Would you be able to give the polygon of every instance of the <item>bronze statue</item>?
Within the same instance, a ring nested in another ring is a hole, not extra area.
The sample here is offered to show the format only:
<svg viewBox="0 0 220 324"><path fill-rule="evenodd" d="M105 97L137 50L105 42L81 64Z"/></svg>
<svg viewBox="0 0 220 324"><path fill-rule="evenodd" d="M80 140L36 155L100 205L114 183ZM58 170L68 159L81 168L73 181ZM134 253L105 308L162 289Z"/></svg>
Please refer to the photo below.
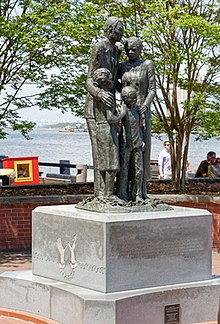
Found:
<svg viewBox="0 0 220 324"><path fill-rule="evenodd" d="M116 111L115 103L111 108L105 103L95 98L93 100L93 108L96 125L97 156L97 173L101 178L101 180L104 186L102 192L99 193L99 197L101 195L107 199L115 200L116 198L113 194L113 189L116 175L119 170L119 149L118 138L117 134L116 125L125 115L126 111L126 107L122 107L119 111ZM111 73L108 69L104 68L100 68L95 70L92 77L94 84L100 91L104 91L107 93L111 91L113 87L112 77Z"/></svg>
<svg viewBox="0 0 220 324"><path fill-rule="evenodd" d="M94 169L94 191L96 196L103 195L104 189L104 185L103 180L98 171L99 167L99 162L97 156L97 127L94 112L94 106L93 108L94 100L99 101L106 105L108 108L114 107L115 103L115 90L117 85L118 77L119 51L115 43L121 40L123 33L123 25L122 20L116 17L111 17L107 19L104 28L104 33L105 37L94 45L91 50L86 88L88 92L85 105L85 116L92 146L93 161ZM111 72L112 78L112 89L109 91L101 90L94 85L93 78L93 73L99 68L106 68Z"/></svg>
<svg viewBox="0 0 220 324"><path fill-rule="evenodd" d="M142 195L143 199L147 198L146 186L146 182L150 177L150 163L151 141L151 114L150 105L154 98L156 94L155 67L151 60L141 60L142 43L139 39L135 37L131 37L126 40L125 45L125 50L127 54L129 62L120 63L120 76L122 84L122 87L128 86L132 86L136 90L137 96L137 105L140 107L142 115L142 129L143 139L145 146L143 153L143 168L144 166Z"/></svg>
<svg viewBox="0 0 220 324"><path fill-rule="evenodd" d="M110 17L106 22L104 29L105 37L93 46L91 52L86 88L88 92L85 105L85 115L92 146L94 173L94 197L89 197L78 204L77 208L100 212L121 212L162 210L171 209L160 202L146 199L143 189L143 179L146 179L145 163L147 154L150 149L150 119L150 104L155 94L155 87L154 66L151 60L144 61L140 59L141 42L135 38L129 38L125 45L129 61L120 65L123 104L116 109L115 90L120 88L119 82L119 56L120 52L115 43L121 40L123 33L123 25L122 20L116 17ZM117 197L114 194L115 177L120 169L117 192ZM121 121L120 128L116 125ZM145 150L147 144L149 149Z"/></svg>
<svg viewBox="0 0 220 324"><path fill-rule="evenodd" d="M118 175L117 184L117 195L122 199L126 201L130 201L138 203L143 203L142 194L143 168L143 163L142 150L144 146L141 128L141 117L140 110L136 103L137 97L136 91L133 87L127 86L122 89L122 99L127 108L126 116L122 118L122 123L123 127L119 137L120 147L119 151L120 153L120 171ZM129 182L129 180L129 173L131 178Z"/></svg>

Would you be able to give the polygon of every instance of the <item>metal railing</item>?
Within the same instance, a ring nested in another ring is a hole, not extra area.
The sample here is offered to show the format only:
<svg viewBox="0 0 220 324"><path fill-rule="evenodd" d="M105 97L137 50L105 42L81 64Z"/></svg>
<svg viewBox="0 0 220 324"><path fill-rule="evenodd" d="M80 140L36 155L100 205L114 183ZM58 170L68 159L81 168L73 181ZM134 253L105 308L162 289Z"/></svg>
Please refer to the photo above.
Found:
<svg viewBox="0 0 220 324"><path fill-rule="evenodd" d="M59 167L60 169L60 173L46 173L46 178L50 178L62 180L67 179L65 180L70 180L70 182L86 182L87 180L87 171L88 169L93 170L93 166L89 165L81 164L73 164L69 163L69 160L60 160L60 162L59 163L47 162L38 162L39 167L40 166L47 167ZM70 169L76 169L76 173L75 175L71 175L70 173ZM39 172L40 176L43 172Z"/></svg>

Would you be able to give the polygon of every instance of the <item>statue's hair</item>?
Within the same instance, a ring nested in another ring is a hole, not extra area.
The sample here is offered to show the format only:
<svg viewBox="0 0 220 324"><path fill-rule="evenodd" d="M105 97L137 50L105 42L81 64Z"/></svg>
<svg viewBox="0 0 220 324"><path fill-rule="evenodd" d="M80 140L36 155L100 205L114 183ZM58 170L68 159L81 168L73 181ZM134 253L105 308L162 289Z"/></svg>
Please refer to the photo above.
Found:
<svg viewBox="0 0 220 324"><path fill-rule="evenodd" d="M135 43L135 46L139 48L141 50L143 49L143 45L141 40L138 38L134 36L132 37L131 37L127 39L126 39L124 47L126 51L128 47L128 43Z"/></svg>
<svg viewBox="0 0 220 324"><path fill-rule="evenodd" d="M112 29L116 27L119 22L121 22L123 25L123 22L121 18L116 17L112 16L113 17L109 17L106 22L104 26L104 34L107 36L111 33Z"/></svg>
<svg viewBox="0 0 220 324"><path fill-rule="evenodd" d="M111 70L109 70L105 68L100 68L96 70L95 70L92 77L94 78L92 79L96 82L98 82L101 74L105 73L108 79L112 79L112 75L110 71Z"/></svg>
<svg viewBox="0 0 220 324"><path fill-rule="evenodd" d="M127 86L123 88L121 94L123 98L125 96L128 97L131 95L134 97L137 97L137 91L131 86Z"/></svg>

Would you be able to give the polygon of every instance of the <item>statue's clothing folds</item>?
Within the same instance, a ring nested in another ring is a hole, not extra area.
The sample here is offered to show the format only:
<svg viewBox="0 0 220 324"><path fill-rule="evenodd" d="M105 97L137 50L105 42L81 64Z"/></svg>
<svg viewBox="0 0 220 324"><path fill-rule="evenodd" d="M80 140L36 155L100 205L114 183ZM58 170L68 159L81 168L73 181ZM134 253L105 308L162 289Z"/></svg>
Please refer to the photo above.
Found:
<svg viewBox="0 0 220 324"><path fill-rule="evenodd" d="M119 68L119 77L121 80L123 89L126 86L132 86L136 90L137 96L137 105L140 107L145 107L144 115L142 119L142 137L145 144L145 148L143 154L143 166L144 170L143 177L143 198L147 198L146 187L146 181L151 177L150 166L151 142L151 114L150 105L156 94L156 89L155 70L153 62L150 60L143 60L139 59L133 62L128 62L120 63Z"/></svg>
<svg viewBox="0 0 220 324"><path fill-rule="evenodd" d="M109 150L106 147L102 154L103 144L103 139L100 134L97 138L97 135L100 131L103 135L107 135L106 131L111 131L106 127L101 127L101 125L97 125L95 117L94 109L94 105L98 106L97 105L97 96L100 89L95 86L92 78L94 71L100 68L106 68L111 72L112 76L113 86L111 92L115 95L115 90L118 80L118 69L119 51L117 46L113 45L108 38L104 38L94 45L91 50L88 73L86 84L86 88L88 92L86 99L85 106L85 113L84 113L87 123L88 131L90 135L92 148L94 171L94 191L96 195L102 194L104 189L103 188L103 182L98 170L103 169L104 163L104 154ZM108 167L114 168L113 164ZM97 149L100 144L102 148ZM111 146L115 146L114 141ZM118 164L117 168L115 169L118 170ZM102 156L102 159L99 157Z"/></svg>
<svg viewBox="0 0 220 324"><path fill-rule="evenodd" d="M94 118L93 101L93 97L96 97L99 90L98 88L94 86L92 76L95 70L99 68L105 68L111 71L113 84L112 92L114 95L118 80L118 67L119 51L117 46L113 46L107 38L106 38L101 41L94 45L93 45L90 56L88 75L86 83L86 88L89 93L87 95L85 109L85 118Z"/></svg>

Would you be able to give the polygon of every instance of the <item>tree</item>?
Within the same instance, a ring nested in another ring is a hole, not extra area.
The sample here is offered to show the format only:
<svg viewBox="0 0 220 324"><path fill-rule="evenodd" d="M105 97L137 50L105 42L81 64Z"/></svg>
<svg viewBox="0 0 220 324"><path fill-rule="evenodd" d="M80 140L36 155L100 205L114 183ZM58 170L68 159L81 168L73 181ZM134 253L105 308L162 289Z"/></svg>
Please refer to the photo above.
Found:
<svg viewBox="0 0 220 324"><path fill-rule="evenodd" d="M41 109L60 109L63 113L68 110L79 116L83 116L83 102L85 95L85 83L90 47L93 40L98 37L106 19L107 15L129 16L129 8L133 6L132 1L128 7L121 1L105 1L49 0L1 0L0 5L0 121L0 138L4 138L8 135L6 129L10 126L15 130L19 130L24 136L28 137L28 133L34 126L33 122L21 120L19 113L21 109L37 106ZM26 96L22 90L26 84L35 84L37 89L33 94ZM137 18L135 24L126 24L130 30L137 27Z"/></svg>
<svg viewBox="0 0 220 324"><path fill-rule="evenodd" d="M166 132L171 143L172 175L174 186L177 190L184 190L187 158L191 131L198 131L198 138L220 137L219 74L219 54L218 49L220 37L219 22L219 1L213 0L202 1L196 0L158 0L154 1L142 0L110 1L100 3L108 14L123 17L126 36L136 35L144 41L145 49L145 58L150 58L155 62L157 77L158 94L153 106L153 131L158 133ZM185 156L181 163L182 152Z"/></svg>
<svg viewBox="0 0 220 324"><path fill-rule="evenodd" d="M89 47L97 25L101 23L99 19L94 18L92 4L82 4L67 0L49 0L45 1L27 0L1 0L0 5L0 138L5 138L7 134L6 128L10 126L14 130L19 130L24 136L28 137L28 132L34 127L34 123L22 120L19 114L21 109L37 106L43 109L59 109L63 112L79 110L79 105L84 94L83 82L85 78L86 65L86 57L88 57ZM36 92L26 97L22 90L26 84L35 84L37 88Z"/></svg>
<svg viewBox="0 0 220 324"><path fill-rule="evenodd" d="M202 137L220 136L219 117L220 113L219 102L219 60L218 47L220 34L219 29L219 0L208 0L204 1L194 0L104 0L83 1L65 0L3 0L0 4L0 54L1 58L0 69L1 82L0 87L1 94L0 109L0 137L6 137L5 127L11 124L14 129L19 129L25 136L33 125L27 121L21 121L19 114L19 109L36 105L43 109L59 109L63 112L69 109L77 115L83 115L83 99L85 95L85 81L90 47L93 40L99 36L107 16L115 15L123 18L125 27L125 36L136 35L142 39L147 50L144 56L152 59L155 63L157 75L158 95L154 105L153 129L158 132L165 131L168 135L171 145L173 181L176 189L184 189L185 179L185 168L188 152L190 135L193 130L197 130ZM19 97L20 91L25 82L35 82L40 92L29 97ZM184 151L184 159L181 172L181 157ZM182 92L183 98L178 95Z"/></svg>
<svg viewBox="0 0 220 324"><path fill-rule="evenodd" d="M21 91L26 83L38 83L38 88L41 88L47 77L45 70L53 68L56 63L52 60L48 54L51 50L51 39L55 39L59 29L55 24L63 22L62 14L68 9L58 1L53 2L47 1L48 7L43 7L39 1L17 1L4 0L0 4L0 65L0 92L1 96L0 111L0 137L4 139L7 134L5 128L10 126L15 130L19 130L24 136L28 136L28 131L33 128L34 124L28 121L22 121L18 111L23 108L30 107L36 104L38 95L34 94L24 97Z"/></svg>
<svg viewBox="0 0 220 324"><path fill-rule="evenodd" d="M220 108L217 99L220 93L219 86L219 54L218 49L220 37L219 18L219 8L215 0L208 1L188 0L184 1L172 0L158 0L149 5L145 16L146 20L146 24L144 28L144 39L148 46L150 55L155 62L157 74L158 93L156 101L154 104L155 114L161 125L163 130L167 133L171 145L172 175L173 182L176 189L184 189L186 165L191 131L200 129L201 136L205 129L209 131L209 136L220 136L220 119L216 118L220 113ZM210 121L215 117L215 125L212 129ZM181 168L181 157L183 151L184 156L184 160ZM181 90L183 95L182 101L180 97Z"/></svg>

